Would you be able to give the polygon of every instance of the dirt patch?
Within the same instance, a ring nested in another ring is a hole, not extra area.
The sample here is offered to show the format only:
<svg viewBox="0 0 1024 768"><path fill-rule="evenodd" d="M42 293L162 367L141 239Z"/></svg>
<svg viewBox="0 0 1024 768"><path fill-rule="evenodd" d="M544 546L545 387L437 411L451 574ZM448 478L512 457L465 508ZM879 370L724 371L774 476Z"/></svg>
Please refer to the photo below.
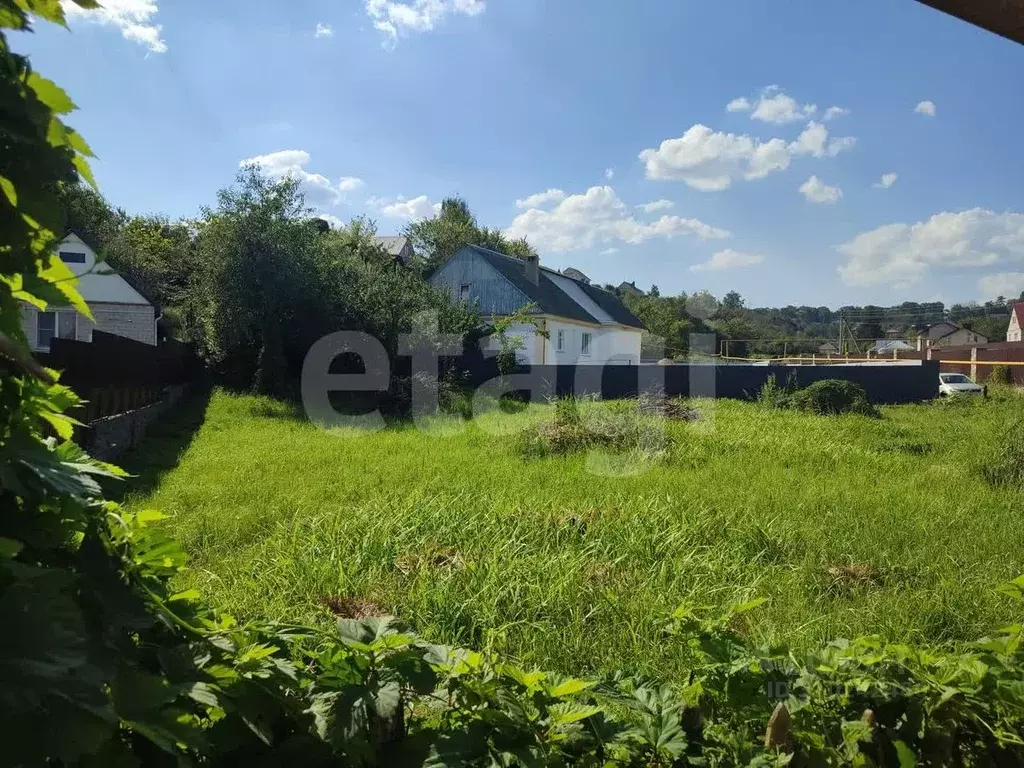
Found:
<svg viewBox="0 0 1024 768"><path fill-rule="evenodd" d="M443 571L449 573L464 567L465 562L456 549L449 547L431 547L427 551L418 553L408 553L399 557L395 561L395 567L404 577L416 571L423 570Z"/></svg>
<svg viewBox="0 0 1024 768"><path fill-rule="evenodd" d="M320 601L336 618L361 620L374 617L395 615L395 611L387 609L371 601L357 597L335 596L321 597Z"/></svg>
<svg viewBox="0 0 1024 768"><path fill-rule="evenodd" d="M700 412L693 408L684 404L679 398L669 397L663 393L642 393L636 400L636 411L641 415L658 417L670 420L692 422L700 420L701 416Z"/></svg>
<svg viewBox="0 0 1024 768"><path fill-rule="evenodd" d="M844 594L865 588L881 586L883 580L881 572L870 564L849 562L851 563L832 565L825 570L830 581L829 591L836 594Z"/></svg>

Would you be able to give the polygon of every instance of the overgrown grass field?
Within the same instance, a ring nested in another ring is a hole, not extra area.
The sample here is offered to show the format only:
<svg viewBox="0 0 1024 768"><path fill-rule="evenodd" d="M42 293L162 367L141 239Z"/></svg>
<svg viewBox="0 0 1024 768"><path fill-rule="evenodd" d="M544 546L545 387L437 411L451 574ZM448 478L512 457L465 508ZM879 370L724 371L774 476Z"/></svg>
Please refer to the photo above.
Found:
<svg viewBox="0 0 1024 768"><path fill-rule="evenodd" d="M615 668L668 676L684 667L687 650L662 639L658 624L681 603L716 608L762 596L768 599L743 626L754 640L806 648L826 639L876 633L891 639L937 642L973 639L1008 622L1014 605L993 587L1024 572L1024 493L1014 487L994 488L982 476L1024 408L1024 399L1012 395L974 404L898 406L882 409L883 418L818 416L733 401L700 402L701 420L664 422L672 444L661 457L630 465L632 475L612 472L607 463L582 454L525 459L517 435L553 413L552 406L531 406L518 414L491 413L452 435L402 425L373 433L322 430L297 417L288 405L215 391L211 399L184 405L124 465L141 476L128 495L130 506L160 508L193 560L182 587L195 586L235 615L322 622L335 612L393 612L436 641L507 651L524 663L580 672Z"/></svg>

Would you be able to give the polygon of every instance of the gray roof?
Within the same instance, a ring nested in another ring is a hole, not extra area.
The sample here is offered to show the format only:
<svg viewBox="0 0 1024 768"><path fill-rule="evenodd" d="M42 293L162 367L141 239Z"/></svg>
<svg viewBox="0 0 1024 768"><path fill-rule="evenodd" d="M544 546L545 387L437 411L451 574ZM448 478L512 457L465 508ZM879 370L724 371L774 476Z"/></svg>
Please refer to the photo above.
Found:
<svg viewBox="0 0 1024 768"><path fill-rule="evenodd" d="M614 294L544 267L540 267L538 284L534 284L526 277L524 261L475 245L463 246L472 250L501 274L532 302L536 304L539 312L590 323L602 323L604 319L590 311L572 297L557 283L555 279L568 280L615 322L622 325L642 329L643 323L631 313Z"/></svg>
<svg viewBox="0 0 1024 768"><path fill-rule="evenodd" d="M381 247L392 256L399 257L409 242L407 237L402 236L377 236L373 238L377 245Z"/></svg>

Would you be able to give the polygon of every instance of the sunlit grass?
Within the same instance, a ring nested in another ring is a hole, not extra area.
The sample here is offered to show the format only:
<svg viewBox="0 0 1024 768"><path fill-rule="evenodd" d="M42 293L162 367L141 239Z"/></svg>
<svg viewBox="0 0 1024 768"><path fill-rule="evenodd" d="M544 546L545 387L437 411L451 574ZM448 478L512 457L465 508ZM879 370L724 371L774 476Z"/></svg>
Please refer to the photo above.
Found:
<svg viewBox="0 0 1024 768"><path fill-rule="evenodd" d="M584 455L522 459L515 436L554 409L535 405L518 414L492 412L460 431L447 424L424 432L409 424L376 432L346 429L322 430L295 418L292 409L266 400L214 393L201 427L174 469L163 475L151 495L131 498L132 505L154 506L174 516L169 524L192 556L193 571L183 580L237 615L315 621L329 618L320 601L328 596L356 596L395 612L436 641L500 648L525 661L576 671L615 668L670 674L683 664L685 651L661 640L657 623L682 602L719 606L761 595L770 600L751 617L751 631L759 640L805 646L839 636L877 633L892 639L947 641L973 638L1013 619L1011 602L992 588L1024 571L1024 493L986 484L980 467L998 452L1007 428L1024 409L1020 397L954 407L927 405L884 408L884 418L819 417L728 401L698 403L705 418L694 423L666 422L673 443L666 456L622 477L592 472L600 463ZM126 463L137 471L169 444L165 433ZM843 565L867 577L844 582Z"/></svg>

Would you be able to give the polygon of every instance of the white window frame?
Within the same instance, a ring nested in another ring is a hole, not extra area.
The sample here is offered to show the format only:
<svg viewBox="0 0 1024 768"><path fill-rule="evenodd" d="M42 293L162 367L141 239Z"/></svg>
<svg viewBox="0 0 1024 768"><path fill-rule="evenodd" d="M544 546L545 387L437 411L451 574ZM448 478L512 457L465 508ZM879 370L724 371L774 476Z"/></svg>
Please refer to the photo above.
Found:
<svg viewBox="0 0 1024 768"><path fill-rule="evenodd" d="M556 331L556 352L561 353L565 352L565 330L561 329Z"/></svg>
<svg viewBox="0 0 1024 768"><path fill-rule="evenodd" d="M87 256L85 252L69 251L62 251L58 253L63 263L70 264L87 264Z"/></svg>
<svg viewBox="0 0 1024 768"><path fill-rule="evenodd" d="M59 325L59 320L56 311L46 311L42 310L37 312L36 318L35 345L37 349L49 351L53 338L56 338ZM40 334L41 330L41 320L48 315L53 317L52 334L48 342L44 344L41 340Z"/></svg>
<svg viewBox="0 0 1024 768"><path fill-rule="evenodd" d="M67 338L71 340L78 340L79 328L79 316L77 311L64 309L62 310L43 310L37 311L36 317L35 348L39 350L44 350L49 351L51 348L52 340L58 338ZM50 338L51 344L41 344L39 334L41 317L52 315L54 319L53 334ZM72 336L60 336L61 319L65 315L71 315L74 321Z"/></svg>
<svg viewBox="0 0 1024 768"><path fill-rule="evenodd" d="M471 287L471 283L461 283L459 287L459 299L460 301L468 303L470 298Z"/></svg>
<svg viewBox="0 0 1024 768"><path fill-rule="evenodd" d="M581 357L590 357L592 350L592 332L581 332Z"/></svg>

